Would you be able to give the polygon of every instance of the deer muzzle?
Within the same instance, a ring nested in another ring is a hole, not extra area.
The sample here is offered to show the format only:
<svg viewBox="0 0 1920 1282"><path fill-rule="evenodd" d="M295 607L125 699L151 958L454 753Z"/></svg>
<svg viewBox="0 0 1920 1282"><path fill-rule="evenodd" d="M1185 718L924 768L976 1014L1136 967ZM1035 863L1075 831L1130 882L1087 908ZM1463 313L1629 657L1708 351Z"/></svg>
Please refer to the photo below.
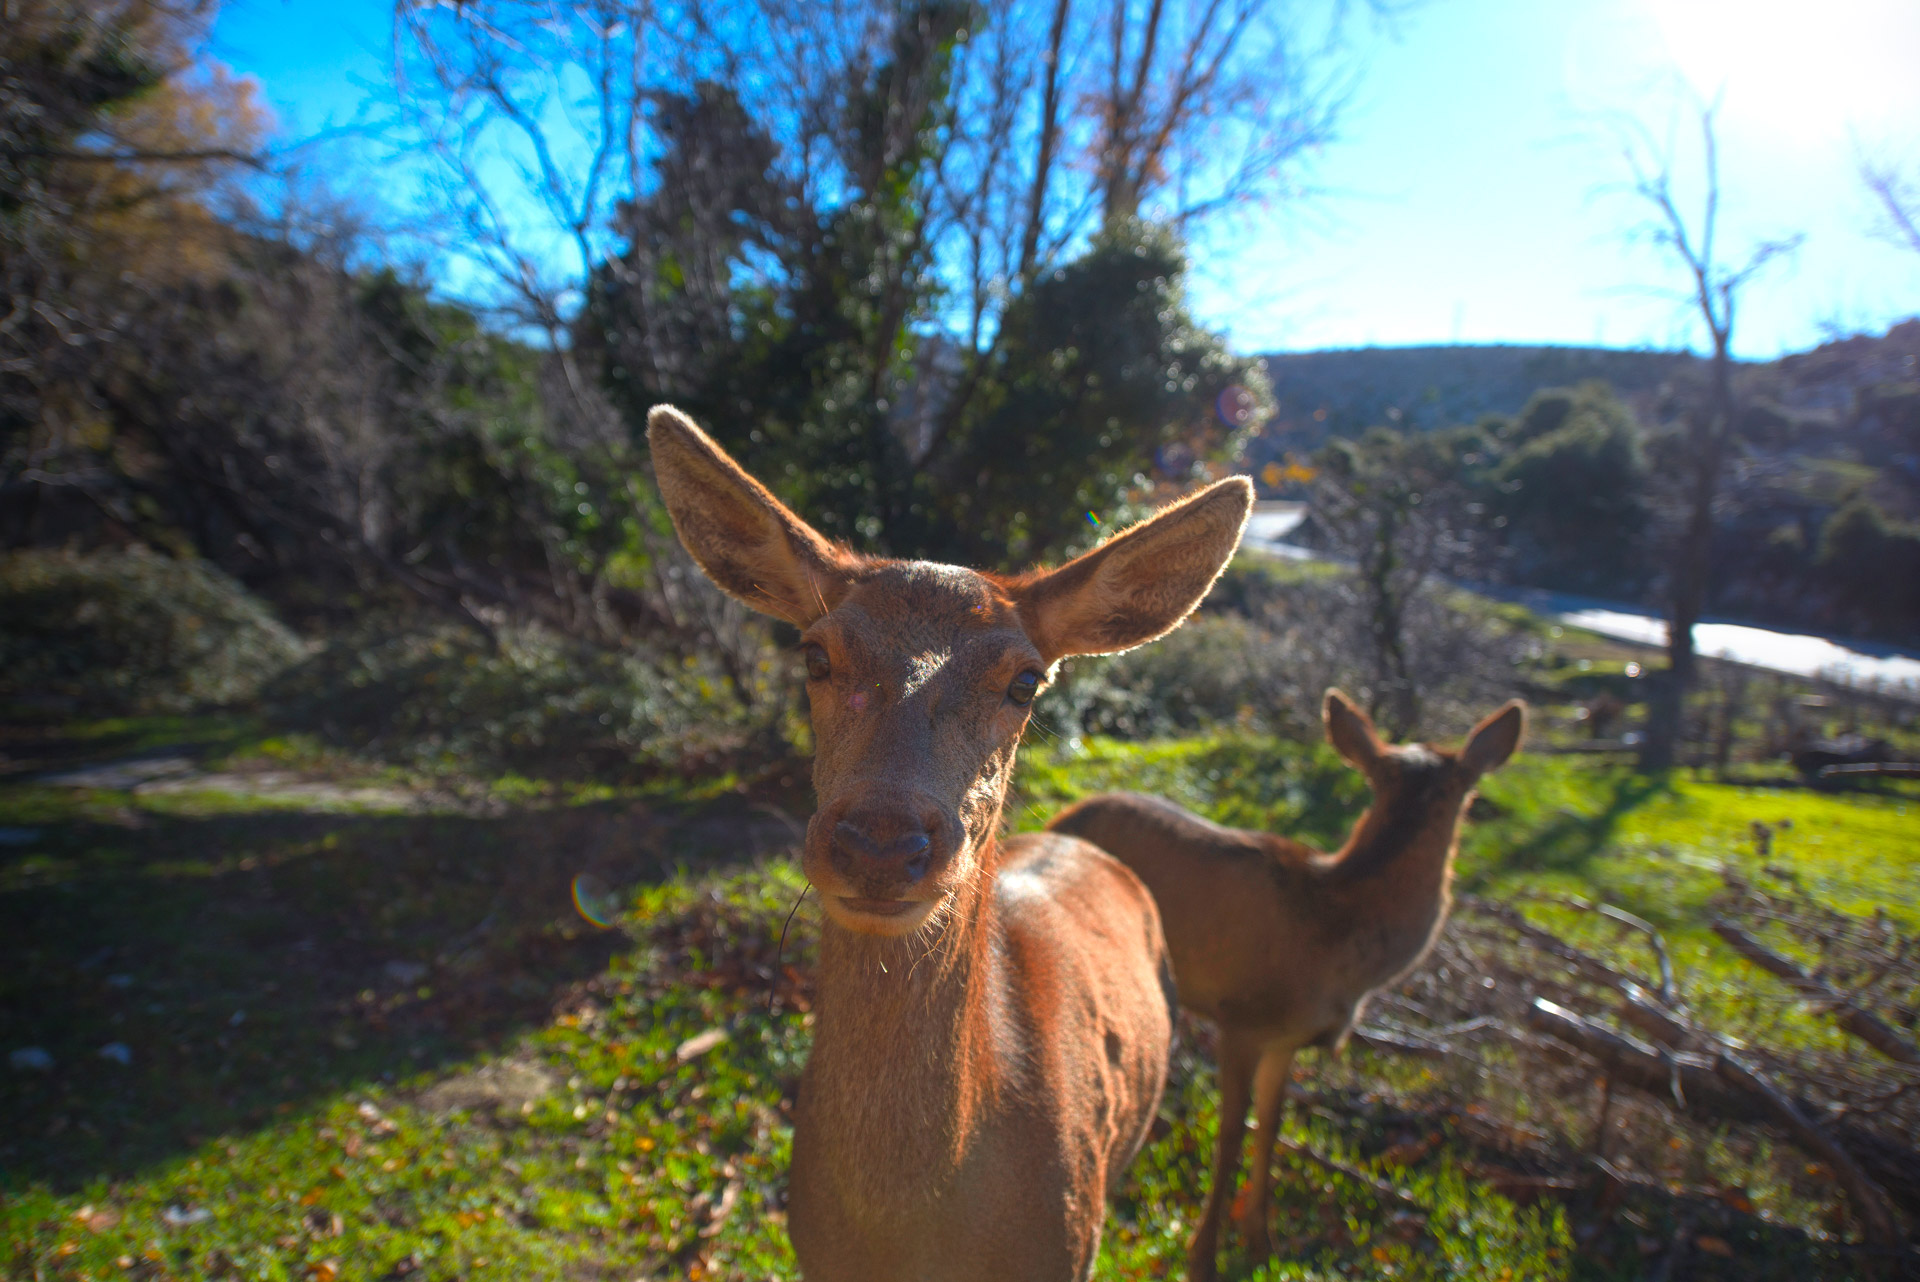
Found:
<svg viewBox="0 0 1920 1282"><path fill-rule="evenodd" d="M951 888L945 884L957 843L952 837L959 823L929 804L897 803L826 807L810 826L804 865L808 877L818 887L829 915L842 925L865 933L903 934L917 927Z"/></svg>

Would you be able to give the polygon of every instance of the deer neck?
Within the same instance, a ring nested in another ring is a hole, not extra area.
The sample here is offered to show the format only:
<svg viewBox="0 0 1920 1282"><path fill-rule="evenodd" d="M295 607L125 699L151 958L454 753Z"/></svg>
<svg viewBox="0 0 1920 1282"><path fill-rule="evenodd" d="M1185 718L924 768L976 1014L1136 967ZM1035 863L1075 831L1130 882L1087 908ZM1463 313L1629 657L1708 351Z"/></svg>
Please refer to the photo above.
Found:
<svg viewBox="0 0 1920 1282"><path fill-rule="evenodd" d="M1378 801L1365 813L1332 864L1339 882L1348 885L1364 884L1373 917L1411 923L1430 922L1445 909L1451 879L1459 821L1467 799L1450 796L1436 785L1384 802Z"/></svg>
<svg viewBox="0 0 1920 1282"><path fill-rule="evenodd" d="M947 901L936 922L904 940L867 936L825 922L820 942L815 1037L804 1086L803 1137L835 1174L845 1201L876 1211L936 1194L945 1177L958 1169L1003 1084L1004 1057L997 1052L994 1033L1008 1024L999 928L994 911L994 876L998 863L998 844L991 841L982 853L982 875Z"/></svg>

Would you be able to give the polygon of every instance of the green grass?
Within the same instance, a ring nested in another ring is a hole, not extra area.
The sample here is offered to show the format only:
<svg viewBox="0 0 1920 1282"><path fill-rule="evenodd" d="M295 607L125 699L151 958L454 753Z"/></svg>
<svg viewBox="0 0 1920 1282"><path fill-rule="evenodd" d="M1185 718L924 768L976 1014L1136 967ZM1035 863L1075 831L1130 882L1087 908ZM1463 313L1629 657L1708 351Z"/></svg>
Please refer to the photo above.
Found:
<svg viewBox="0 0 1920 1282"><path fill-rule="evenodd" d="M793 1093L808 1045L809 904L781 952L781 927L801 888L777 820L754 820L749 799L696 780L682 796L485 784L436 811L389 813L287 809L261 797L109 793L0 782L0 826L39 830L28 843L0 848L0 1051L41 1047L54 1070L0 1075L0 1275L24 1278L793 1277L781 1212ZM1718 859L1752 860L1749 821L1792 819L1773 850L1833 903L1909 915L1920 898L1920 833L1914 792L1840 796L1674 780L1660 786L1570 758L1527 757L1491 779L1462 851L1462 882L1496 898L1549 889L1608 898L1669 931L1689 984L1748 984L1701 932ZM1615 1254L1575 1244L1572 1212L1551 1200L1518 1205L1471 1101L1421 1063L1356 1056L1304 1064L1289 1136L1403 1193L1283 1155L1273 1216L1288 1262L1259 1271L1233 1261L1229 1277L1599 1278L1635 1275L1634 1234L1667 1240L1676 1206L1642 1199ZM1151 744L1028 745L1018 780L1017 827L1033 828L1070 799L1112 787L1158 791L1230 823L1270 826L1330 846L1365 803L1364 787L1326 748L1229 735ZM1112 1210L1098 1277L1177 1276L1215 1126L1205 1032L1187 1027L1156 1135ZM1746 1188L1771 1222L1748 1216L1701 1229L1736 1254L1694 1257L1703 1277L1815 1276L1834 1262L1815 1237L1832 1200L1783 1175L1769 1151L1733 1135L1690 1158L1707 1177ZM622 930L601 930L575 912L568 885L583 871L623 889ZM546 1088L492 1107L473 1093L504 1065ZM275 767L338 768L297 743L259 756ZM716 1029L727 1038L698 1055L675 1050ZM129 1048L126 1066L98 1055L109 1043Z"/></svg>

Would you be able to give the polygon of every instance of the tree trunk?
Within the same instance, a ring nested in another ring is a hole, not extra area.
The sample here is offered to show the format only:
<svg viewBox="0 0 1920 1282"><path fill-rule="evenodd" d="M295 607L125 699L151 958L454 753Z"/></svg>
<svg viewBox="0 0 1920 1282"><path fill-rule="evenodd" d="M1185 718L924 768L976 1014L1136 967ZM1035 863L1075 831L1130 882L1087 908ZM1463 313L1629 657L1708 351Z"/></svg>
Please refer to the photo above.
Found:
<svg viewBox="0 0 1920 1282"><path fill-rule="evenodd" d="M1684 718L1686 696L1694 683L1696 664L1693 631L1703 608L1709 584L1714 507L1733 415L1728 333L1716 329L1710 391L1703 422L1690 432L1694 469L1689 495L1687 520L1676 555L1669 592L1667 668L1651 685L1646 732L1639 758L1639 769L1650 772L1668 769L1675 764Z"/></svg>

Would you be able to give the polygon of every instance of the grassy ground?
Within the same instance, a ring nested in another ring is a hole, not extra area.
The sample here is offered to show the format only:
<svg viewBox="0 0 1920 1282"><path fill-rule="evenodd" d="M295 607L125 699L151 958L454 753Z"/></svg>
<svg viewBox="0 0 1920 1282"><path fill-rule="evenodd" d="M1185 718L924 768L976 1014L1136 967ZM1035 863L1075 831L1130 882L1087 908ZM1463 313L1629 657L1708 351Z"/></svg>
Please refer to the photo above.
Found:
<svg viewBox="0 0 1920 1282"><path fill-rule="evenodd" d="M232 723L153 722L11 738L4 746L17 768L184 751L209 772L126 788L0 783L0 1052L44 1055L0 1072L0 1275L23 1278L792 1277L781 1212L792 1093L808 1046L811 905L801 908L783 952L780 930L802 886L786 858L790 823L752 798L549 792L523 785L436 789L257 739ZM1304 1066L1290 1136L1350 1170L1285 1156L1275 1222L1292 1262L1236 1277L1632 1277L1681 1230L1694 1242L1695 1277L1844 1275L1825 1241L1833 1198L1819 1181L1765 1176L1751 1142L1688 1155L1692 1183L1741 1181L1750 1205L1707 1218L1680 1193L1599 1211L1517 1161L1498 1118L1421 1065L1357 1056ZM1613 899L1669 931L1688 981L1741 982L1699 928L1717 859L1752 859L1749 821L1793 819L1773 849L1837 903L1910 912L1920 900L1920 798L1911 792L1846 797L1678 780L1660 787L1568 758L1528 758L1493 779L1463 852L1462 881L1493 895L1554 888ZM1358 780L1321 749L1223 737L1135 747L1097 742L1028 750L1015 822L1031 828L1069 798L1112 786L1160 791L1224 819L1335 842L1364 801ZM1186 1027L1159 1131L1112 1213L1100 1277L1176 1275L1213 1127L1206 1031ZM1565 1121L1543 1106L1533 1122L1544 1134Z"/></svg>

